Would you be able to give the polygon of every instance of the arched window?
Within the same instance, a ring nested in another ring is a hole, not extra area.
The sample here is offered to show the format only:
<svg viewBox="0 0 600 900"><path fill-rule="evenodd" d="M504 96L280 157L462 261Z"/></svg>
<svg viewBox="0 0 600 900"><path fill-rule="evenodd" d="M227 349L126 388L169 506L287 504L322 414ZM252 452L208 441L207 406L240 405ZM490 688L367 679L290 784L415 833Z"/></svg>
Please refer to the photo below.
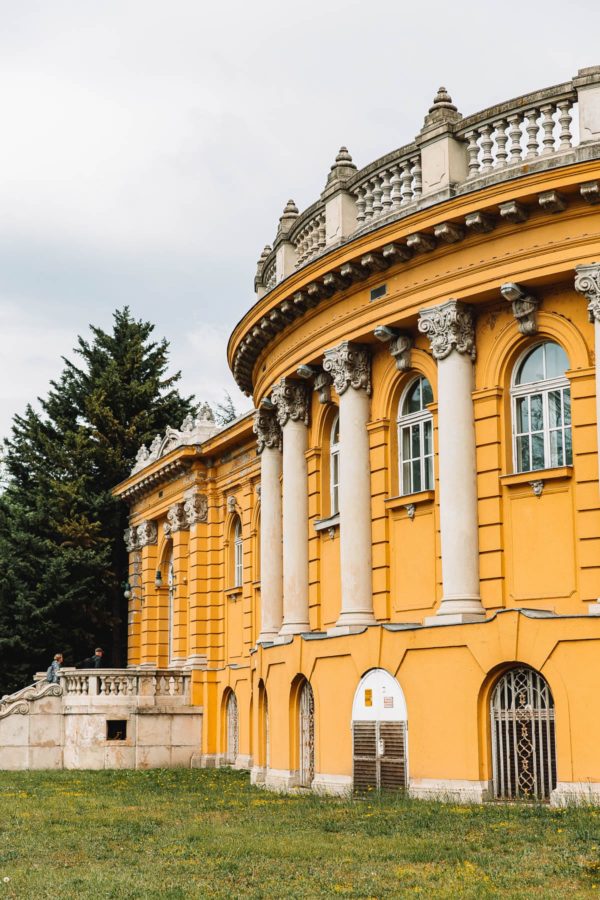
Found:
<svg viewBox="0 0 600 900"><path fill-rule="evenodd" d="M311 684L305 680L300 690L299 701L299 778L300 786L310 788L314 779L314 698Z"/></svg>
<svg viewBox="0 0 600 900"><path fill-rule="evenodd" d="M231 690L227 698L226 711L226 723L227 731L226 736L227 740L226 753L226 762L232 765L235 765L239 750L238 708L236 696Z"/></svg>
<svg viewBox="0 0 600 900"><path fill-rule="evenodd" d="M234 578L233 587L241 587L243 582L243 550L242 527L239 517L236 517L233 531L234 541L234 553L233 557L234 567Z"/></svg>
<svg viewBox="0 0 600 900"><path fill-rule="evenodd" d="M330 437L330 515L333 516L339 512L339 456L340 450L339 435L339 413L335 418L331 428Z"/></svg>
<svg viewBox="0 0 600 900"><path fill-rule="evenodd" d="M516 366L511 390L513 407L513 447L515 472L524 472L572 464L571 415L570 387L565 372L569 365L568 359L563 349L554 342L547 341L532 348Z"/></svg>
<svg viewBox="0 0 600 900"><path fill-rule="evenodd" d="M433 429L431 413L427 409L427 405L433 401L433 395L430 383L425 377L420 377L409 384L402 397L399 405L398 428L399 468L400 494L404 495L432 489L434 485L433 476Z"/></svg>
<svg viewBox="0 0 600 900"><path fill-rule="evenodd" d="M493 691L491 699L492 747L494 795L499 799L511 799L517 797L548 799L557 782L556 763L554 702L548 683L537 671L524 667L518 667L508 671L500 678Z"/></svg>

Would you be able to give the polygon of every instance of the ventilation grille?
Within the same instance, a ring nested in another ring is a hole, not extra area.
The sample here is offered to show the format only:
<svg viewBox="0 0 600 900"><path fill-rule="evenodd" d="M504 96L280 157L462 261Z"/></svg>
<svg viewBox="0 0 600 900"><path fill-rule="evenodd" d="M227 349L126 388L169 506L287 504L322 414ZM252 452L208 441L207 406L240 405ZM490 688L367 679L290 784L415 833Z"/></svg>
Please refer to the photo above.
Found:
<svg viewBox="0 0 600 900"><path fill-rule="evenodd" d="M353 776L354 790L361 793L370 790L405 790L407 786L406 741L406 722L353 722Z"/></svg>

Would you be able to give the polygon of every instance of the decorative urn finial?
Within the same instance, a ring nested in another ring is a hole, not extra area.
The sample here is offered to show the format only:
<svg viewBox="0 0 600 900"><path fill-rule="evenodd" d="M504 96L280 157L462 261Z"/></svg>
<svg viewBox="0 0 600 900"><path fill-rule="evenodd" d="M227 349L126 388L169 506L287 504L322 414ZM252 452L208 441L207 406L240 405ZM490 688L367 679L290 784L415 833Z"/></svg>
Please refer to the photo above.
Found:
<svg viewBox="0 0 600 900"><path fill-rule="evenodd" d="M287 232L293 224L299 214L298 208L293 200L289 199L286 204L279 220L279 232Z"/></svg>
<svg viewBox="0 0 600 900"><path fill-rule="evenodd" d="M445 123L454 123L460 120L462 117L447 90L444 86L440 86L435 96L432 104L424 121L424 128L433 125Z"/></svg>
<svg viewBox="0 0 600 900"><path fill-rule="evenodd" d="M351 177L356 172L357 168L352 159L351 155L346 146L341 146L331 167L327 180L327 186L334 181L344 181Z"/></svg>

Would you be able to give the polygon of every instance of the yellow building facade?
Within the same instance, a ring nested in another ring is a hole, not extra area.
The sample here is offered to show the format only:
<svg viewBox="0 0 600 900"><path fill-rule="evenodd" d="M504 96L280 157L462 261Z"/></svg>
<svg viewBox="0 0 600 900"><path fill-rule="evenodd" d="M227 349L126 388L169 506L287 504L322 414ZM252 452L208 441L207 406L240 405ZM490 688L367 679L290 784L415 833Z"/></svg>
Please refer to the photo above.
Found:
<svg viewBox="0 0 600 900"><path fill-rule="evenodd" d="M333 163L321 198L300 215L292 200L285 207L273 246L264 248L255 280L256 301L232 332L227 355L236 381L253 399L256 411L217 431L207 412L141 450L131 477L115 490L130 505L129 664L189 671L193 704L203 711L195 764L247 767L254 782L275 789L303 788L332 792L383 787L467 801L521 796L562 801L600 798L600 526L597 383L600 352L600 67L564 83L463 118L441 88L415 141L358 171L345 147Z"/></svg>

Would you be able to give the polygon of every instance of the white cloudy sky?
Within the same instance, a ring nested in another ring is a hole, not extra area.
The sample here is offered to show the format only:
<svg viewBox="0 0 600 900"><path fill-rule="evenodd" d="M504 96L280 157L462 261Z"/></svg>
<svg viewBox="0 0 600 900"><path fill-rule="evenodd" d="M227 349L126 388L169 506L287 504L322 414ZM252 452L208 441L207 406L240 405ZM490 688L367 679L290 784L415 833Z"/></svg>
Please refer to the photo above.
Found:
<svg viewBox="0 0 600 900"><path fill-rule="evenodd" d="M292 196L301 209L317 198L339 145L346 143L359 166L414 138L438 85L446 84L463 115L532 89L570 79L579 68L600 63L600 14L597 0L453 0L422 0L416 4L394 0L304 0L294 3L269 0L17 0L0 0L0 435L8 433L11 416L42 393L89 322L109 327L112 310L127 303L137 316L150 319L171 343L174 366L183 369L183 387L202 399L219 400L227 388L243 408L224 361L228 332L253 301L252 279L260 250L272 237L284 203Z"/></svg>

